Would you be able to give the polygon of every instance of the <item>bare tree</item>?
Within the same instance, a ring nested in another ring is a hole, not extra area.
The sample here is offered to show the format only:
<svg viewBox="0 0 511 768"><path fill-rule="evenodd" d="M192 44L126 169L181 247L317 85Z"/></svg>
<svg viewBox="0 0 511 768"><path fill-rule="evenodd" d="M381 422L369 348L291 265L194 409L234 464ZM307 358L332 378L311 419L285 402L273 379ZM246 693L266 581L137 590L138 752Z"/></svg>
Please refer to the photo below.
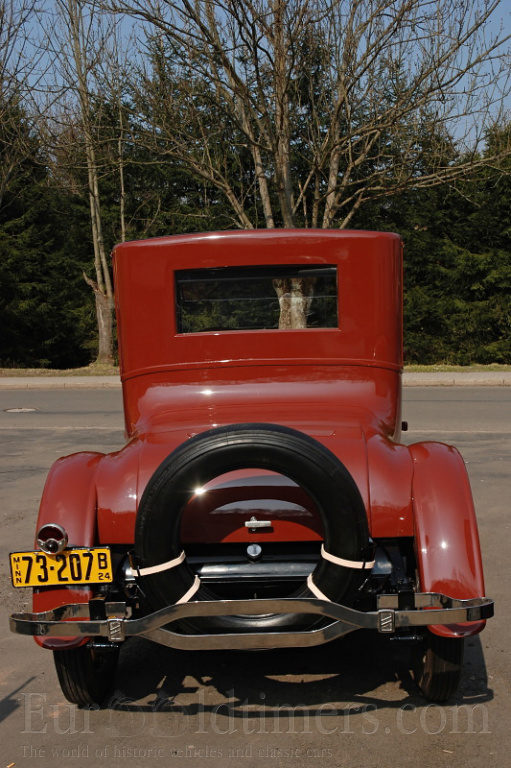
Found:
<svg viewBox="0 0 511 768"><path fill-rule="evenodd" d="M103 204L101 192L101 177L116 171L120 190L120 234L124 239L124 169L122 160L124 136L122 116L119 63L115 21L100 12L94 3L87 5L81 0L55 0L55 9L47 28L46 48L54 63L51 80L48 84L47 96L51 105L46 114L46 136L51 155L56 158L59 174L66 167L75 174L83 169L86 174L86 192L89 203L94 261L94 273L92 277L84 273L84 279L94 292L98 330L98 346L97 363L111 363L113 359L113 321L114 295L108 255L113 243L105 243ZM105 99L121 114L120 128L116 136L102 130L100 110Z"/></svg>
<svg viewBox="0 0 511 768"><path fill-rule="evenodd" d="M150 63L139 73L137 106L147 141L163 157L173 158L220 190L230 204L237 227L259 227L260 210L266 226L346 227L366 200L392 195L412 186L425 188L464 176L478 163L490 160L479 151L490 122L498 119L504 97L509 93L509 35L489 24L498 18L500 0L399 0L143 0L102 0L110 11L140 19L149 37Z"/></svg>

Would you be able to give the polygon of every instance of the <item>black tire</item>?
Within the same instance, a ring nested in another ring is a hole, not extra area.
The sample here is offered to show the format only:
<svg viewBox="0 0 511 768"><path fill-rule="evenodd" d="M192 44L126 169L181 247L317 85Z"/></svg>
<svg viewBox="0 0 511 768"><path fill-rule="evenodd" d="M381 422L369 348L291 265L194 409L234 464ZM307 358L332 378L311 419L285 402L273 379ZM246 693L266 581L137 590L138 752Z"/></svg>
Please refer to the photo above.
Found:
<svg viewBox="0 0 511 768"><path fill-rule="evenodd" d="M439 636L427 631L423 646L418 653L415 662L414 673L415 679L423 696L428 700L439 702L444 702L454 696L458 688L462 672L464 649L464 638L451 638Z"/></svg>
<svg viewBox="0 0 511 768"><path fill-rule="evenodd" d="M96 651L85 645L77 648L55 651L53 653L55 665L61 689L67 700L80 707L87 707L100 706L113 691L119 654L119 649Z"/></svg>
<svg viewBox="0 0 511 768"><path fill-rule="evenodd" d="M241 424L214 429L192 438L169 455L153 474L143 494L138 511L135 530L135 552L141 569L158 565L179 557L182 550L180 539L180 526L182 514L195 489L226 472L247 467L273 470L287 476L303 488L314 501L322 517L325 550L333 555L351 561L371 560L372 554L365 507L356 483L342 463L328 450L314 439L293 429L269 424ZM153 608L157 609L176 603L193 586L195 575L185 561L169 570L141 576L142 588ZM328 599L349 604L367 574L364 570L341 566L322 558L313 574L314 583ZM263 630L271 627L296 626L298 618L292 614L249 617L215 617L214 624L216 628ZM201 586L191 600L214 600L218 598ZM309 588L305 585L292 596L312 597Z"/></svg>

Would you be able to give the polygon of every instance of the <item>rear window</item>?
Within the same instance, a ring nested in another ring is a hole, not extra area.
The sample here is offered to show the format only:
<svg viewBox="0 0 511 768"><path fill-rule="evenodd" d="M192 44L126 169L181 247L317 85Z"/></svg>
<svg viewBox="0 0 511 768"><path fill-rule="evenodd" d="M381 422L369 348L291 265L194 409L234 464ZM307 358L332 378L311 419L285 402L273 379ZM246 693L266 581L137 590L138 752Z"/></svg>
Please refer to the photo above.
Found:
<svg viewBox="0 0 511 768"><path fill-rule="evenodd" d="M177 323L179 333L194 333L210 331L228 331L327 328L338 328L337 271L336 266L285 266L244 267L176 271Z"/></svg>

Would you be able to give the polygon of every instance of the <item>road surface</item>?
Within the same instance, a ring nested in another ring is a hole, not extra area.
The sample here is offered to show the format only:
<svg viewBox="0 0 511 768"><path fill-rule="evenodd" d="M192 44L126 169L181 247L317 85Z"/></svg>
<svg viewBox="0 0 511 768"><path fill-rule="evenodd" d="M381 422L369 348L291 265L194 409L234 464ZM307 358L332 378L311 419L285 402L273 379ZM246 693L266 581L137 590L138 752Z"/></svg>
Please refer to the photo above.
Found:
<svg viewBox="0 0 511 768"><path fill-rule="evenodd" d="M437 439L457 445L466 459L478 512L488 592L496 601L496 614L483 634L468 641L464 678L458 697L445 706L423 703L405 669L385 639L358 633L330 645L307 651L195 654L180 653L136 639L123 650L116 692L107 709L86 712L64 702L58 686L50 653L40 650L30 638L17 637L8 631L8 615L29 605L30 595L24 590L13 590L8 579L7 552L31 547L39 498L49 466L59 456L78 450L114 451L124 443L120 390L0 390L0 469L1 475L0 606L0 766L112 766L124 759L132 766L284 767L378 768L448 766L508 768L511 764L509 729L511 714L509 637L510 533L511 387L405 388L403 416L409 423L406 442Z"/></svg>

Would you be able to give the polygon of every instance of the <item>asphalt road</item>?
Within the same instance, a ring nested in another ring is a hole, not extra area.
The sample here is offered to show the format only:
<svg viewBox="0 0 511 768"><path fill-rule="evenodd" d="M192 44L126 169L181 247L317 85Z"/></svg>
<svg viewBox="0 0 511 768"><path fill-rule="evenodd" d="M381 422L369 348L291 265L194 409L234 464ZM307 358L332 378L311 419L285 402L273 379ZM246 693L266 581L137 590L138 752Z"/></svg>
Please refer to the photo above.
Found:
<svg viewBox="0 0 511 768"><path fill-rule="evenodd" d="M7 552L31 547L38 503L48 468L57 457L78 450L112 451L123 445L122 403L119 390L0 390L0 453L2 534L0 544L0 766L109 766L125 758L131 766L265 766L377 768L447 766L510 768L511 762L509 723L511 718L510 667L508 641L511 613L508 604L511 478L511 387L405 388L403 416L409 423L406 442L435 439L457 445L467 462L478 514L488 594L496 599L496 612L484 633L468 642L464 677L458 697L444 706L423 703L400 660L383 639L358 632L339 642L308 651L195 654L180 653L135 640L123 652L115 697L106 710L84 712L62 701L50 653L40 650L31 639L14 636L8 629L8 614L29 606L30 594L9 586Z"/></svg>

